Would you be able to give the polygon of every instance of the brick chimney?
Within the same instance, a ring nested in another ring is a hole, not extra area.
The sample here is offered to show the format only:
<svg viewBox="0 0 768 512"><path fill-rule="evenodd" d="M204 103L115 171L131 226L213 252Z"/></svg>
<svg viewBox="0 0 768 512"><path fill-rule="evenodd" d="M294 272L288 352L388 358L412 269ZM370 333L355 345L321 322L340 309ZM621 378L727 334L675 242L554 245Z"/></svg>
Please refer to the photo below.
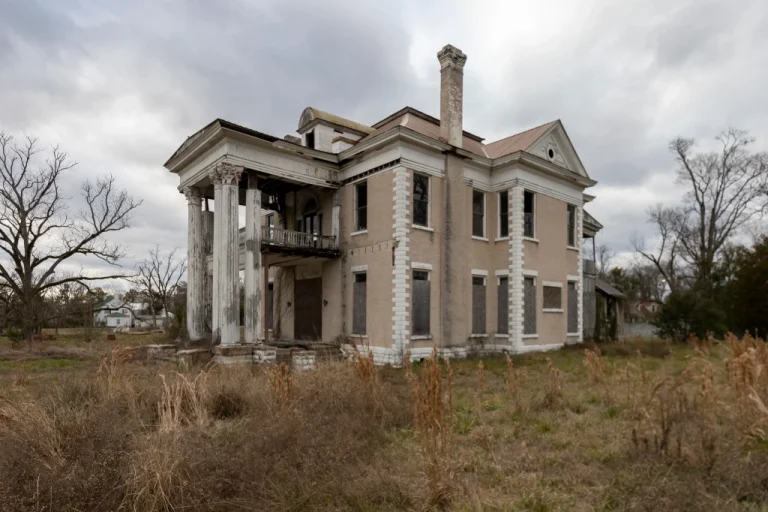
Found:
<svg viewBox="0 0 768 512"><path fill-rule="evenodd" d="M462 51L449 44L442 48L437 55L441 68L441 91L440 114L440 138L451 145L462 148L463 116L463 70L467 57Z"/></svg>

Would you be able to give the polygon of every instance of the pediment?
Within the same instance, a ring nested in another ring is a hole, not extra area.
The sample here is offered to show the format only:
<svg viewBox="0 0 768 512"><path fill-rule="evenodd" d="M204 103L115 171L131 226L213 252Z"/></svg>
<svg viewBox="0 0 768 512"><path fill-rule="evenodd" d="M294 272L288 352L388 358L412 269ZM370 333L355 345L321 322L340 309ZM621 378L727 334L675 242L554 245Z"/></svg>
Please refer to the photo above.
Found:
<svg viewBox="0 0 768 512"><path fill-rule="evenodd" d="M588 176L561 122L557 122L527 149L527 152L540 157L557 165L577 173L583 176L588 177Z"/></svg>

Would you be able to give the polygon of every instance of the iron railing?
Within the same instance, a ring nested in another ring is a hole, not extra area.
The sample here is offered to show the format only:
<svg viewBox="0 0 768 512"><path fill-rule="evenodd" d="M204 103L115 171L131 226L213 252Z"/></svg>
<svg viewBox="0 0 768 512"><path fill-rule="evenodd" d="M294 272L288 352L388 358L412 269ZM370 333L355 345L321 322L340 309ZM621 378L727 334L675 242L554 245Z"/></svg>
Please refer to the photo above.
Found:
<svg viewBox="0 0 768 512"><path fill-rule="evenodd" d="M334 236L322 236L313 234L267 226L262 226L262 244L280 247L301 249L299 248L327 250L338 250L338 245Z"/></svg>

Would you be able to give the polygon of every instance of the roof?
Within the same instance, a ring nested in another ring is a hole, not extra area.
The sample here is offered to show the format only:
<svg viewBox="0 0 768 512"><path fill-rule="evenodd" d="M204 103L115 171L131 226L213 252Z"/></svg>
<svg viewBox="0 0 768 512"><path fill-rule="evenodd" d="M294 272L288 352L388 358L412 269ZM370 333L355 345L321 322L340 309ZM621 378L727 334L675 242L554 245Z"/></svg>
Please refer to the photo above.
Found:
<svg viewBox="0 0 768 512"><path fill-rule="evenodd" d="M297 132L301 131L304 126L317 119L356 131L366 135L373 132L374 128L312 107L307 107L301 115Z"/></svg>
<svg viewBox="0 0 768 512"><path fill-rule="evenodd" d="M603 225L594 218L590 213L583 209L583 225L585 229L589 235L594 236L599 231L603 228Z"/></svg>
<svg viewBox="0 0 768 512"><path fill-rule="evenodd" d="M512 135L489 144L485 145L485 151L489 158L497 158L517 152L526 150L548 130L559 121L553 121L514 135Z"/></svg>
<svg viewBox="0 0 768 512"><path fill-rule="evenodd" d="M619 298L625 298L624 294L612 285L602 279L596 278L595 283L596 289L602 292L607 295Z"/></svg>

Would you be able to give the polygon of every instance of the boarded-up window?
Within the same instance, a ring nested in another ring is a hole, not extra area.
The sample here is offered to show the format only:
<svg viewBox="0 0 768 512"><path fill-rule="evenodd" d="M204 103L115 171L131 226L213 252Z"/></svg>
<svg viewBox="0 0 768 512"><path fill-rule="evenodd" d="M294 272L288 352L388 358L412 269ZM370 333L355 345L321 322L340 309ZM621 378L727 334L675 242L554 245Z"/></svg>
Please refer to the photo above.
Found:
<svg viewBox="0 0 768 512"><path fill-rule="evenodd" d="M472 197L472 235L476 237L485 237L485 195L482 191L473 190Z"/></svg>
<svg viewBox="0 0 768 512"><path fill-rule="evenodd" d="M524 280L524 334L536 334L536 285L535 278L531 277L525 277Z"/></svg>
<svg viewBox="0 0 768 512"><path fill-rule="evenodd" d="M367 182L356 184L356 225L355 227L357 231L362 231L367 229Z"/></svg>
<svg viewBox="0 0 768 512"><path fill-rule="evenodd" d="M509 214L508 193L509 192L505 191L500 192L498 197L499 203L499 237L507 237L509 234Z"/></svg>
<svg viewBox="0 0 768 512"><path fill-rule="evenodd" d="M543 285L543 309L556 310L562 310L562 288L560 287L551 286Z"/></svg>
<svg viewBox="0 0 768 512"><path fill-rule="evenodd" d="M430 334L430 289L429 272L414 269L412 282L413 286L412 305L412 335L418 335L425 336Z"/></svg>
<svg viewBox="0 0 768 512"><path fill-rule="evenodd" d="M576 213L575 206L569 204L567 207L567 244L571 247L575 247L576 243Z"/></svg>
<svg viewBox="0 0 768 512"><path fill-rule="evenodd" d="M508 279L507 277L500 277L498 281L498 321L497 332L500 334L508 334L508 298L509 294Z"/></svg>
<svg viewBox="0 0 768 512"><path fill-rule="evenodd" d="M578 299L576 282L568 282L567 293L568 293L567 302L568 311L567 324L567 333L578 333Z"/></svg>
<svg viewBox="0 0 768 512"><path fill-rule="evenodd" d="M354 273L353 296L353 319L352 334L366 334L367 330L367 273Z"/></svg>
<svg viewBox="0 0 768 512"><path fill-rule="evenodd" d="M524 194L524 236L533 238L535 235L535 201L533 192L525 191Z"/></svg>
<svg viewBox="0 0 768 512"><path fill-rule="evenodd" d="M472 334L486 334L486 294L485 277L472 277Z"/></svg>
<svg viewBox="0 0 768 512"><path fill-rule="evenodd" d="M268 283L268 288L266 296L266 329L273 329L273 307L274 283Z"/></svg>
<svg viewBox="0 0 768 512"><path fill-rule="evenodd" d="M426 175L414 173L413 178L413 224L428 227L429 196L429 177Z"/></svg>

